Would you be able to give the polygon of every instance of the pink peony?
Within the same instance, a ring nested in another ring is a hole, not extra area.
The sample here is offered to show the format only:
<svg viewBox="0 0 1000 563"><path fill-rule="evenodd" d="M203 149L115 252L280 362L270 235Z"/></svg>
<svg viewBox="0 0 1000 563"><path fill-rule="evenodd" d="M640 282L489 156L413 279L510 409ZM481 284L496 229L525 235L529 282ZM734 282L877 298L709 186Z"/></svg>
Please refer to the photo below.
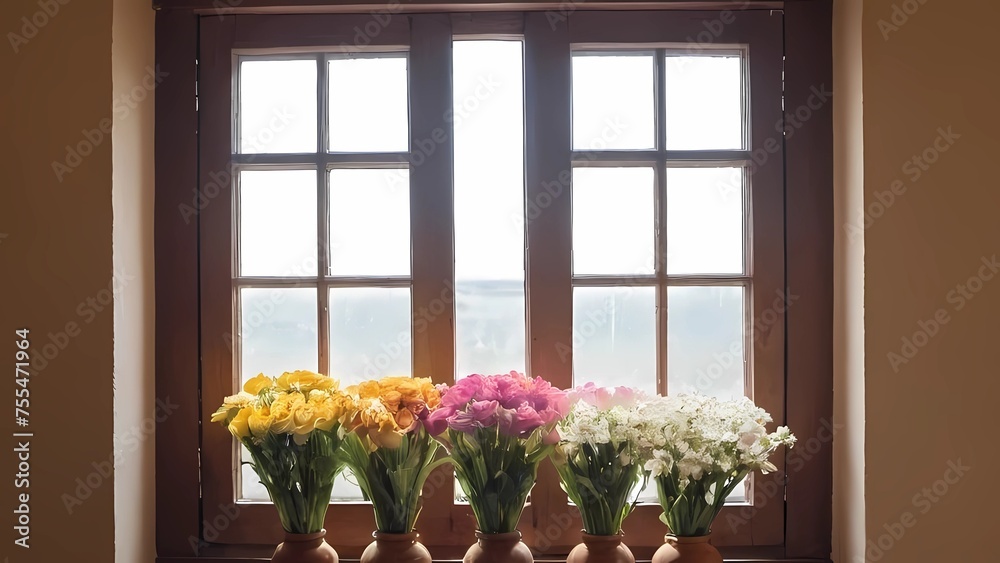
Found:
<svg viewBox="0 0 1000 563"><path fill-rule="evenodd" d="M445 407L450 407L459 408L466 404L473 396L476 391L476 385L467 379L464 379L451 386L442 385L440 390L441 394L441 404Z"/></svg>
<svg viewBox="0 0 1000 563"><path fill-rule="evenodd" d="M618 406L628 406L634 404L641 394L631 388L619 386L614 388L606 387L598 387L593 382L589 382L584 385L576 388L570 392L569 396L573 401L580 400L596 407L601 410L606 410Z"/></svg>
<svg viewBox="0 0 1000 563"><path fill-rule="evenodd" d="M543 420L537 411L530 406L525 404L516 409L502 409L501 414L498 416L500 432L506 435L526 438L536 429L543 425Z"/></svg>
<svg viewBox="0 0 1000 563"><path fill-rule="evenodd" d="M441 386L442 406L428 416L424 423L433 436L439 434L448 428L463 432L472 432L477 428L497 426L504 435L526 438L540 426L557 423L568 412L569 402L567 394L541 378L530 379L522 374L513 371L507 374L485 376L476 373L460 380L451 386Z"/></svg>
<svg viewBox="0 0 1000 563"><path fill-rule="evenodd" d="M442 406L429 414L423 421L424 426L432 436L437 436L446 430L448 426L448 419L456 413L455 409L450 407Z"/></svg>
<svg viewBox="0 0 1000 563"><path fill-rule="evenodd" d="M477 422L484 426L490 426L496 423L497 412L500 406L494 399L489 401L476 401L470 404L469 412Z"/></svg>

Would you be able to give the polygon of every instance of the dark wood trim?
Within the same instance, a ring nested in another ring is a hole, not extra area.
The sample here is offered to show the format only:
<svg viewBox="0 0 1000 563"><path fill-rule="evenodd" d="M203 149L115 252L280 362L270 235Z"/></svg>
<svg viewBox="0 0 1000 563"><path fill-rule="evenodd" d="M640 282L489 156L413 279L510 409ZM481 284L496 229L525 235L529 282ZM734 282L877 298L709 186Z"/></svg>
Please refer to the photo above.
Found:
<svg viewBox="0 0 1000 563"><path fill-rule="evenodd" d="M692 55L697 55L717 45L749 44L764 37L759 25L767 23L768 10L747 9L738 11L694 11L678 13L655 11L632 13L619 11L609 12L590 11L573 14L570 18L570 41L574 44L608 44L625 43L654 44L673 43L688 47ZM708 28L716 29L715 34Z"/></svg>
<svg viewBox="0 0 1000 563"><path fill-rule="evenodd" d="M242 14L233 17L221 16L212 19L235 21L233 44L234 49L248 49L263 48L267 49L324 46L340 47L350 51L379 46L405 46L409 44L409 18L388 13L380 20L369 14L283 14L265 15Z"/></svg>
<svg viewBox="0 0 1000 563"><path fill-rule="evenodd" d="M411 39L409 65L411 159L410 170L410 200L412 302L414 323L412 328L413 376L430 377L437 383L453 383L455 374L454 219L454 189L453 166L454 145L453 108L451 19L447 14L411 15ZM455 499L455 482L450 467L441 467L429 476L423 491L426 500L434 498L436 502L424 502L419 524L425 544L448 543L455 524L451 499ZM430 319L425 318L427 311L437 312L440 308L444 310Z"/></svg>
<svg viewBox="0 0 1000 563"><path fill-rule="evenodd" d="M786 138L786 218L787 288L800 298L787 311L787 380L786 385L787 423L799 437L799 445L789 453L786 530L786 556L828 559L831 553L832 501L832 431L827 428L833 421L833 246L834 242L833 195L833 103L822 91L832 89L832 0L817 1L786 6L785 38Z"/></svg>
<svg viewBox="0 0 1000 563"><path fill-rule="evenodd" d="M572 323L573 301L571 254L564 251L572 246L572 213L569 177L572 173L571 150L571 108L567 101L571 96L571 54L567 21L551 20L541 13L527 13L525 17L524 66L525 118L524 122L525 186L525 236L526 256L525 269L528 375L544 377L560 388L572 387ZM526 512L536 533L534 544L550 554L566 531L566 497L559 485L559 479L554 467L547 461L540 466L536 484L532 493L532 505Z"/></svg>
<svg viewBox="0 0 1000 563"><path fill-rule="evenodd" d="M237 467L233 460L237 454L236 444L229 432L208 421L225 397L235 392L237 377L234 373L234 346L238 333L234 326L235 295L232 286L234 256L233 249L233 217L235 205L233 169L230 163L232 140L232 89L234 72L231 46L235 32L235 18L202 17L200 22L199 89L199 191L206 202L200 214L200 268L202 393L201 432L202 510L205 521L211 522L218 516L222 522L228 517L221 510L234 504ZM228 525L218 536L211 534L203 538L209 541L229 541L241 527ZM244 520L246 510L241 507L240 520Z"/></svg>
<svg viewBox="0 0 1000 563"><path fill-rule="evenodd" d="M156 15L156 65L170 76L158 86L155 107L155 207L154 211L155 309L155 386L157 398L168 398L179 406L177 411L156 426L156 549L159 556L179 557L192 554L190 539L199 537L200 510L199 487L199 391L200 387L199 344L198 246L197 185L197 118L195 95L198 20L192 13L163 12Z"/></svg>
<svg viewBox="0 0 1000 563"><path fill-rule="evenodd" d="M752 378L751 387L755 403L769 412L777 422L785 419L785 321L780 298L784 285L786 267L784 249L784 184L781 136L774 126L781 121L783 38L783 16L766 10L735 13L733 23L726 26L737 37L748 37L748 52L750 125L749 136L751 155L767 155L767 162L759 166L751 157L751 164L745 169L746 195L745 205L749 207L751 246L749 250L753 287L753 295L745 344L745 357L754 365L747 375ZM752 546L784 544L784 504L779 496L760 495L757 491L781 491L780 473L767 474L754 473L748 493L755 500L752 516L735 521L720 517L716 525L717 531L729 532L746 528ZM775 455L774 462L780 472L784 467L784 460ZM729 41L725 31L719 41ZM769 146L779 149L771 154Z"/></svg>
<svg viewBox="0 0 1000 563"><path fill-rule="evenodd" d="M471 35L490 36L516 36L524 34L525 16L524 12L468 12L464 13L450 13L453 36Z"/></svg>

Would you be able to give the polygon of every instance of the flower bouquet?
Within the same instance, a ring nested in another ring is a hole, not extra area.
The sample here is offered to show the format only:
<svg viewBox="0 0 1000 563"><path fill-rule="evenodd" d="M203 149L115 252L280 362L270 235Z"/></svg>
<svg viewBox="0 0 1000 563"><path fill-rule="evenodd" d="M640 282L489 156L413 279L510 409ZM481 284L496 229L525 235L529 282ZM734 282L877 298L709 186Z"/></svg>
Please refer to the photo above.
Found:
<svg viewBox="0 0 1000 563"><path fill-rule="evenodd" d="M440 394L428 378L387 377L379 380L366 381L346 389L354 398L358 408L354 432L347 435L342 444L344 459L354 475L366 499L372 503L376 522L375 540L364 552L361 559L363 563L406 561L431 563L430 553L418 542L414 526L421 507L421 488L431 471L448 459L434 460L440 446L425 429L424 422L440 402Z"/></svg>
<svg viewBox="0 0 1000 563"><path fill-rule="evenodd" d="M597 562L604 563L634 563L634 556L622 542L622 523L634 506L639 493L645 486L646 476L643 465L653 441L649 434L658 429L658 420L651 418L645 406L651 400L641 392L625 387L612 389L596 387L592 382L570 392L571 406L569 414L557 425L560 441L551 456L560 477L562 488L580 511L583 524L583 543L573 549L567 561L571 563Z"/></svg>
<svg viewBox="0 0 1000 563"><path fill-rule="evenodd" d="M250 453L252 460L250 464L269 494L286 534L285 542L278 546L272 561L296 561L304 550L320 551L336 560L336 553L323 539L325 532L323 525L329 503L334 480L344 466L338 451L347 426L354 417L355 408L353 399L340 389L336 379L306 371L285 372L276 379L261 374L246 382L241 393L226 398L223 404L212 416L212 421L222 423Z"/></svg>
<svg viewBox="0 0 1000 563"><path fill-rule="evenodd" d="M707 543L712 524L730 494L751 471L759 469L766 473L777 469L767 459L780 445L793 446L796 440L787 427L778 427L774 433L768 434L764 425L772 421L770 415L747 398L733 401L723 401L702 395L683 395L663 398L649 406L650 412L662 418L661 437L645 466L656 483L659 501L663 511L661 519L670 529L671 534L654 557L653 562L678 560L675 552L681 552L680 561L723 561L716 550ZM685 551L692 553L707 553L706 557L685 556Z"/></svg>
<svg viewBox="0 0 1000 563"><path fill-rule="evenodd" d="M515 562L532 560L530 550L522 543L516 528L529 493L535 482L539 462L547 456L558 439L555 427L568 410L567 394L540 378L530 379L515 371L505 375L472 375L459 380L453 387L443 386L441 404L426 420L427 427L449 450L458 480L469 501L478 523L477 544L471 547L463 561L470 563L491 556Z"/></svg>

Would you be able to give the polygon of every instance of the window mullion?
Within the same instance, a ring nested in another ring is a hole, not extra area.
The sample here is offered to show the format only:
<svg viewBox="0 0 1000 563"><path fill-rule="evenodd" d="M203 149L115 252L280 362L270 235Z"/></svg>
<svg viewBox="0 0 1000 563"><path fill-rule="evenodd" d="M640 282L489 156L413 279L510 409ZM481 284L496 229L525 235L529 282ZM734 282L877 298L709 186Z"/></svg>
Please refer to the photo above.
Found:
<svg viewBox="0 0 1000 563"><path fill-rule="evenodd" d="M410 164L410 205L412 302L412 374L417 377L430 377L437 383L452 383L455 377L454 288L454 181L453 174L454 142L452 117L453 107L452 76L452 33L450 16L438 14L410 15L409 91L410 149L407 160ZM452 471L440 468L429 476L424 498L434 500L425 503L420 518L423 541L428 545L464 543L467 538L457 538L451 533L455 524L452 513L455 486Z"/></svg>
<svg viewBox="0 0 1000 563"><path fill-rule="evenodd" d="M524 87L525 91L525 202L549 202L536 218L525 222L528 371L533 375L543 376L560 388L572 386L573 302L572 275L571 125L572 65L568 26L565 21L550 21L542 11L525 15ZM549 465L539 471L537 486L533 490L531 512L535 531L544 531L544 545L551 549L570 538L563 538L564 521L559 519L567 513L566 497L559 487L557 474ZM552 537L552 529L560 530L559 537Z"/></svg>
<svg viewBox="0 0 1000 563"><path fill-rule="evenodd" d="M658 282L656 293L656 361L657 391L665 396L668 392L668 316L669 312L667 294L667 220L666 127L665 49L657 49L654 58L654 78L657 154L658 158L654 176L656 182L654 202L656 222L654 247L656 254L653 261Z"/></svg>
<svg viewBox="0 0 1000 563"><path fill-rule="evenodd" d="M322 280L327 277L329 270L329 174L321 165L317 170L317 237L318 247L317 251L318 277ZM325 55L318 55L317 60L317 139L318 154L326 154L328 139L328 118L329 106L327 67ZM329 302L329 291L321 282L317 288L318 323L317 330L319 342L319 373L330 374ZM322 160L318 157L317 162Z"/></svg>

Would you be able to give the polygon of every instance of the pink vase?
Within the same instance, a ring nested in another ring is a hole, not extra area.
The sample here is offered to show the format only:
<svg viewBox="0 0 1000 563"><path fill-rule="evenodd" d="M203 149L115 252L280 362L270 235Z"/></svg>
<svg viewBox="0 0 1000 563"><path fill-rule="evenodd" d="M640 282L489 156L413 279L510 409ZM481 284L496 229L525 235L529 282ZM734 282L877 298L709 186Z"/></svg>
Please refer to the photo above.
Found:
<svg viewBox="0 0 1000 563"><path fill-rule="evenodd" d="M723 563L723 558L719 552L710 542L710 536L680 537L668 534L664 537L666 543L657 550L650 563Z"/></svg>

